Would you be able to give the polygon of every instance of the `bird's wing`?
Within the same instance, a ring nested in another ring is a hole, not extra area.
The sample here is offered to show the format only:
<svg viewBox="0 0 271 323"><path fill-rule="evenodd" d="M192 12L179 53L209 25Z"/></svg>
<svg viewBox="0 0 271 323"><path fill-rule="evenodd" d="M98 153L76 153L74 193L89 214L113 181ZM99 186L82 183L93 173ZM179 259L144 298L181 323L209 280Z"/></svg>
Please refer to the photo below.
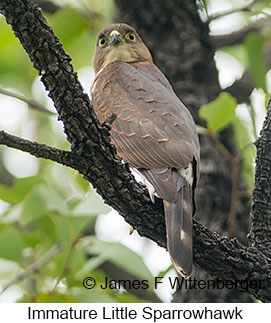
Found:
<svg viewBox="0 0 271 323"><path fill-rule="evenodd" d="M110 114L115 113L117 117L112 126L111 135L112 140L116 147L118 155L131 166L138 169L167 168L184 168L194 159L199 160L199 144L194 122L188 110L176 96L166 78L154 64L130 64L122 62L114 62L107 65L96 78L92 91L92 100L94 108L101 122L105 121Z"/></svg>

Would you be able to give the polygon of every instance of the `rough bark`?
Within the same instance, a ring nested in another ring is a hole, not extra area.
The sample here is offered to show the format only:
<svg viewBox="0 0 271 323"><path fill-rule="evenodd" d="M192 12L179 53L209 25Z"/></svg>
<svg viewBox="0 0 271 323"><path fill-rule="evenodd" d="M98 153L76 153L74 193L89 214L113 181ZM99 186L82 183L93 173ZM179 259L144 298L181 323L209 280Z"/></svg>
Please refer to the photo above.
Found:
<svg viewBox="0 0 271 323"><path fill-rule="evenodd" d="M252 212L249 236L249 244L254 247L260 250L270 259L271 257L271 200L270 196L271 194L271 144L270 140L271 136L271 100L269 102L267 114L261 133L256 143L257 151L256 165L255 182L255 186L253 192L253 197Z"/></svg>
<svg viewBox="0 0 271 323"><path fill-rule="evenodd" d="M79 159L74 168L80 172L95 186L106 202L118 211L140 234L153 240L162 246L166 246L165 227L161 201L152 204L147 194L139 184L135 183L126 166L122 164L115 156L114 148L109 144L108 128L98 123L89 102L88 97L84 94L70 63L70 58L65 54L61 45L42 16L40 11L28 0L0 0L0 10L5 16L36 68L42 76L42 80L55 104L58 114L64 125L64 130L71 145L71 153ZM227 280L238 281L237 288L244 291L240 281L264 280L264 288L257 289L249 287L247 292L264 301L271 301L271 268L270 259L255 245L245 246L236 239L229 240L211 231L198 223L194 222L194 264L207 272L212 276ZM182 64L181 70L173 71L172 76L184 80L177 84L180 92L183 84L185 96L184 100L196 117L196 109L210 97L214 97L219 90L216 71L212 61L212 50L208 43L208 28L198 20L195 5L191 2L186 3L187 8L181 6L180 17L175 9L173 1L159 3L166 4L171 11L166 11L161 17L167 18L166 14L176 13L176 19L171 15L170 21L176 21L178 29L183 19L191 27L191 20L195 26L194 32L188 28L190 38L194 35L194 49L187 50L186 57L193 56L194 60L186 65ZM230 167L215 149L213 144L207 138L203 138L202 143L203 170L198 202L202 207L198 212L201 218L211 218L210 224L214 227L224 221L228 212L227 208L230 191ZM160 9L155 4L160 2L143 1L145 5L153 5L152 9L157 10L155 19L159 19ZM247 219L249 215L246 205L240 205L238 216L241 208ZM228 132L224 132L224 143L230 147L231 142L227 136ZM207 63L202 66L198 63L202 55ZM179 35L172 28L169 35ZM176 48L181 62L183 62L181 54ZM219 217L219 221L211 221L215 217ZM177 68L176 56L173 65ZM178 43L173 36L173 44ZM169 23L169 29L175 26ZM163 53L161 59L167 57ZM156 26L160 25L156 20ZM209 75L208 81L205 76Z"/></svg>

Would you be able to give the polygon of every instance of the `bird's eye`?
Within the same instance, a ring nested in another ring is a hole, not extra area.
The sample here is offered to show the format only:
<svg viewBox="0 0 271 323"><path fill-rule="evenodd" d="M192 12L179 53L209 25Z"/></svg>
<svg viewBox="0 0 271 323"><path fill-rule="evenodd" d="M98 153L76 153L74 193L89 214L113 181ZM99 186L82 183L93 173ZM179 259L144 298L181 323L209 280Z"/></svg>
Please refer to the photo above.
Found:
<svg viewBox="0 0 271 323"><path fill-rule="evenodd" d="M132 42L135 42L136 40L136 36L133 32L129 32L125 35L126 39L127 39Z"/></svg>
<svg viewBox="0 0 271 323"><path fill-rule="evenodd" d="M99 39L99 43L98 41L100 47L104 47L106 44L106 39L103 37Z"/></svg>

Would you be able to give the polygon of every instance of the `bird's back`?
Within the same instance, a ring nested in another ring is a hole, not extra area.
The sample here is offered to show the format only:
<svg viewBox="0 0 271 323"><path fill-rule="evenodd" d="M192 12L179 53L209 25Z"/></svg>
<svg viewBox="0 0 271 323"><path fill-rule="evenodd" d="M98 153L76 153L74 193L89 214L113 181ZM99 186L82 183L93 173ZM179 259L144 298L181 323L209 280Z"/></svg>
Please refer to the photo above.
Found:
<svg viewBox="0 0 271 323"><path fill-rule="evenodd" d="M118 155L135 168L158 168L169 167L182 168L187 166L193 159L199 160L199 144L195 124L189 112L175 94L163 73L153 64L114 62L108 65L96 76L92 91L92 98L94 109L102 123L111 113L115 113L117 117L112 126L112 140L117 148Z"/></svg>

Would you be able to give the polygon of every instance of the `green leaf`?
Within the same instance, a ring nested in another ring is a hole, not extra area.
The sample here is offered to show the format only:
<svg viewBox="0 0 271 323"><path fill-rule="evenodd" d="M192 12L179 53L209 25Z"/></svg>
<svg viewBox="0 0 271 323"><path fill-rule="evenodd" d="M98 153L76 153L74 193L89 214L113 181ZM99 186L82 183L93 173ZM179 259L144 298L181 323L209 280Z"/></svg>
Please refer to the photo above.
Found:
<svg viewBox="0 0 271 323"><path fill-rule="evenodd" d="M92 215L105 214L109 213L112 209L107 205L105 204L103 200L100 196L95 190L91 190L86 197L82 199L82 201L78 204L76 206L73 210L72 213L77 216L79 215L82 216L88 216Z"/></svg>
<svg viewBox="0 0 271 323"><path fill-rule="evenodd" d="M234 137L237 148L241 155L242 163L242 175L243 179L246 184L248 193L252 191L254 184L254 174L255 170L253 166L256 156L256 149L252 142L253 142L252 138L251 133L247 127L246 123L242 119L237 118L232 122L234 133Z"/></svg>
<svg viewBox="0 0 271 323"><path fill-rule="evenodd" d="M225 92L221 92L219 96L215 100L210 102L206 105L202 106L199 111L199 114L201 118L207 121L207 125L209 130L216 132L220 131L227 126L234 120L235 116L235 111L237 104L236 99L232 97L229 93Z"/></svg>
<svg viewBox="0 0 271 323"><path fill-rule="evenodd" d="M265 9L270 8L270 0L261 0L259 1L254 1L253 9L252 9L255 13L259 13ZM267 15L268 15L266 11L265 13Z"/></svg>
<svg viewBox="0 0 271 323"><path fill-rule="evenodd" d="M11 226L7 226L4 230L0 232L0 257L18 262L22 260L22 252L25 246L22 238L18 230Z"/></svg>
<svg viewBox="0 0 271 323"><path fill-rule="evenodd" d="M82 287L82 280L77 280L75 276L75 272L76 274L82 268L86 261L86 255L84 250L74 247L68 259L68 261L66 273L65 280L68 287L73 287L75 286Z"/></svg>
<svg viewBox="0 0 271 323"><path fill-rule="evenodd" d="M49 225L54 226L47 235L52 235L52 240L59 241L64 245L64 249L60 252L54 257L54 262L49 264L50 272L52 276L57 277L62 273L66 265L68 269L67 274L70 273L71 268L77 266L76 272L84 266L85 261L82 261L82 250L75 247L74 243L83 229L93 220L93 218L68 216L59 214L50 215L50 219L53 221ZM70 280L74 280L74 272L72 272L72 276ZM42 217L43 220L49 217ZM80 266L78 266L78 261L80 262ZM48 232L48 228L46 231Z"/></svg>
<svg viewBox="0 0 271 323"><path fill-rule="evenodd" d="M174 268L172 264L168 266L169 267L164 270L159 272L160 273L156 276L159 277L163 277L161 280L165 277L163 276L166 276L167 273Z"/></svg>
<svg viewBox="0 0 271 323"><path fill-rule="evenodd" d="M263 36L258 33L254 32L248 35L245 39L245 45L247 50L249 62L249 69L253 80L256 86L257 87L262 88L266 93L267 91L266 80L266 74L267 70L264 61L264 40Z"/></svg>
<svg viewBox="0 0 271 323"><path fill-rule="evenodd" d="M0 259L0 279L1 283L5 281L5 282L9 281L14 278L14 277L18 271L18 265L16 262L5 259Z"/></svg>
<svg viewBox="0 0 271 323"><path fill-rule="evenodd" d="M93 255L97 255L97 257L94 257L87 261L85 265L82 269L78 276L83 276L90 273L94 269L98 267L99 265L105 261L109 261L113 263L119 267L141 279L146 279L153 282L153 276L147 267L144 263L141 257L130 249L119 243L112 243L103 241L98 239L94 236L85 238L83 243L86 243L86 250L89 254Z"/></svg>
<svg viewBox="0 0 271 323"><path fill-rule="evenodd" d="M268 104L270 100L271 99L270 94L267 93L265 96L265 107L267 111Z"/></svg>
<svg viewBox="0 0 271 323"><path fill-rule="evenodd" d="M62 294L54 292L55 293L41 293L34 301L36 303L76 303L80 302L80 301L73 297L65 294ZM34 302L33 301L33 297L23 297L22 299L17 302L22 303Z"/></svg>
<svg viewBox="0 0 271 323"><path fill-rule="evenodd" d="M202 0L202 2L204 6L207 16L208 14L208 9L207 0Z"/></svg>
<svg viewBox="0 0 271 323"><path fill-rule="evenodd" d="M224 48L219 50L223 52L224 52L232 56L233 57L246 68L249 66L248 55L247 50L244 44L235 44L237 45L226 47L222 47Z"/></svg>
<svg viewBox="0 0 271 323"><path fill-rule="evenodd" d="M0 217L0 223L13 223L17 222L20 217L22 210L22 203L21 203L14 205L10 206L6 212L2 215Z"/></svg>
<svg viewBox="0 0 271 323"><path fill-rule="evenodd" d="M88 181L84 179L82 174L77 173L75 177L75 180L77 184L84 193L88 192L88 191L90 187L90 185Z"/></svg>
<svg viewBox="0 0 271 323"><path fill-rule="evenodd" d="M56 231L56 225L53 216L43 216L41 217L36 219L35 223L36 229L40 232L43 242L43 247L48 248L52 247L58 240L58 237Z"/></svg>
<svg viewBox="0 0 271 323"><path fill-rule="evenodd" d="M59 10L56 14L48 16L48 20L50 24L52 24L54 32L64 45L67 49L76 41L83 31L85 31L88 25L88 20L81 14L72 9L62 9L64 10Z"/></svg>
<svg viewBox="0 0 271 323"><path fill-rule="evenodd" d="M102 291L97 289L87 290L85 288L81 287L75 287L71 288L71 293L78 299L82 302L91 303L116 303L116 299L113 294L113 296L112 296L106 291Z"/></svg>
<svg viewBox="0 0 271 323"><path fill-rule="evenodd" d="M50 188L43 184L40 184L33 189L26 197L23 203L24 207L22 212L21 219L22 224L27 224L33 221L47 213L53 211L60 213L67 213L68 209L66 204L63 200L61 196L54 190Z"/></svg>
<svg viewBox="0 0 271 323"><path fill-rule="evenodd" d="M54 221L56 227L56 231L58 235L59 239L69 240L74 240L85 230L92 227L92 228L94 232L94 226L96 218L91 217L81 216L73 217L75 216L57 215L59 216L55 216Z"/></svg>
<svg viewBox="0 0 271 323"><path fill-rule="evenodd" d="M33 232L23 232L21 235L24 242L26 246L28 246L34 248L38 243L42 243L43 242L42 237L40 233L41 232L35 231Z"/></svg>
<svg viewBox="0 0 271 323"><path fill-rule="evenodd" d="M96 222L96 217L77 216L78 217L71 217L71 222L73 233L73 235L77 237L84 231L91 228L92 228L94 232L94 226Z"/></svg>
<svg viewBox="0 0 271 323"><path fill-rule="evenodd" d="M37 73L34 69L26 53L21 46L19 40L15 38L10 27L6 22L4 18L1 15L0 20L0 83L7 87L14 87L15 84L17 89L24 92L23 93L29 95L31 90L31 85Z"/></svg>
<svg viewBox="0 0 271 323"><path fill-rule="evenodd" d="M70 219L68 217L59 215L61 216L56 217L56 230L58 237L60 241L65 241L67 244L68 245L66 246L71 245L73 237L72 236Z"/></svg>
<svg viewBox="0 0 271 323"><path fill-rule="evenodd" d="M48 16L48 20L53 29L55 33L63 44L64 49L70 54L73 60L73 66L77 69L91 62L90 51L91 53L91 48L95 43L95 39L90 39L92 38L91 34L89 30L89 20L80 13L71 8L59 10L56 14Z"/></svg>
<svg viewBox="0 0 271 323"><path fill-rule="evenodd" d="M70 245L64 244L64 250L60 252L54 257L54 261L53 261L50 263L48 263L48 267L45 272L51 276L56 277L56 278L63 274L64 269L65 270L67 258L69 257L70 249ZM64 242L62 241L61 241L62 243Z"/></svg>
<svg viewBox="0 0 271 323"><path fill-rule="evenodd" d="M39 183L43 181L41 177L39 176L34 176L32 177L28 177L17 179L12 187L8 187L4 185L0 184L0 199L11 204L15 204L21 202L24 198L26 194L30 191L32 187Z"/></svg>
<svg viewBox="0 0 271 323"><path fill-rule="evenodd" d="M138 298L132 294L130 293L122 293L122 294L115 290L103 290L99 288L96 286L94 289L88 290L82 287L81 288L77 287L74 287L70 289L71 293L78 299L82 302L89 303L136 303L147 301Z"/></svg>

